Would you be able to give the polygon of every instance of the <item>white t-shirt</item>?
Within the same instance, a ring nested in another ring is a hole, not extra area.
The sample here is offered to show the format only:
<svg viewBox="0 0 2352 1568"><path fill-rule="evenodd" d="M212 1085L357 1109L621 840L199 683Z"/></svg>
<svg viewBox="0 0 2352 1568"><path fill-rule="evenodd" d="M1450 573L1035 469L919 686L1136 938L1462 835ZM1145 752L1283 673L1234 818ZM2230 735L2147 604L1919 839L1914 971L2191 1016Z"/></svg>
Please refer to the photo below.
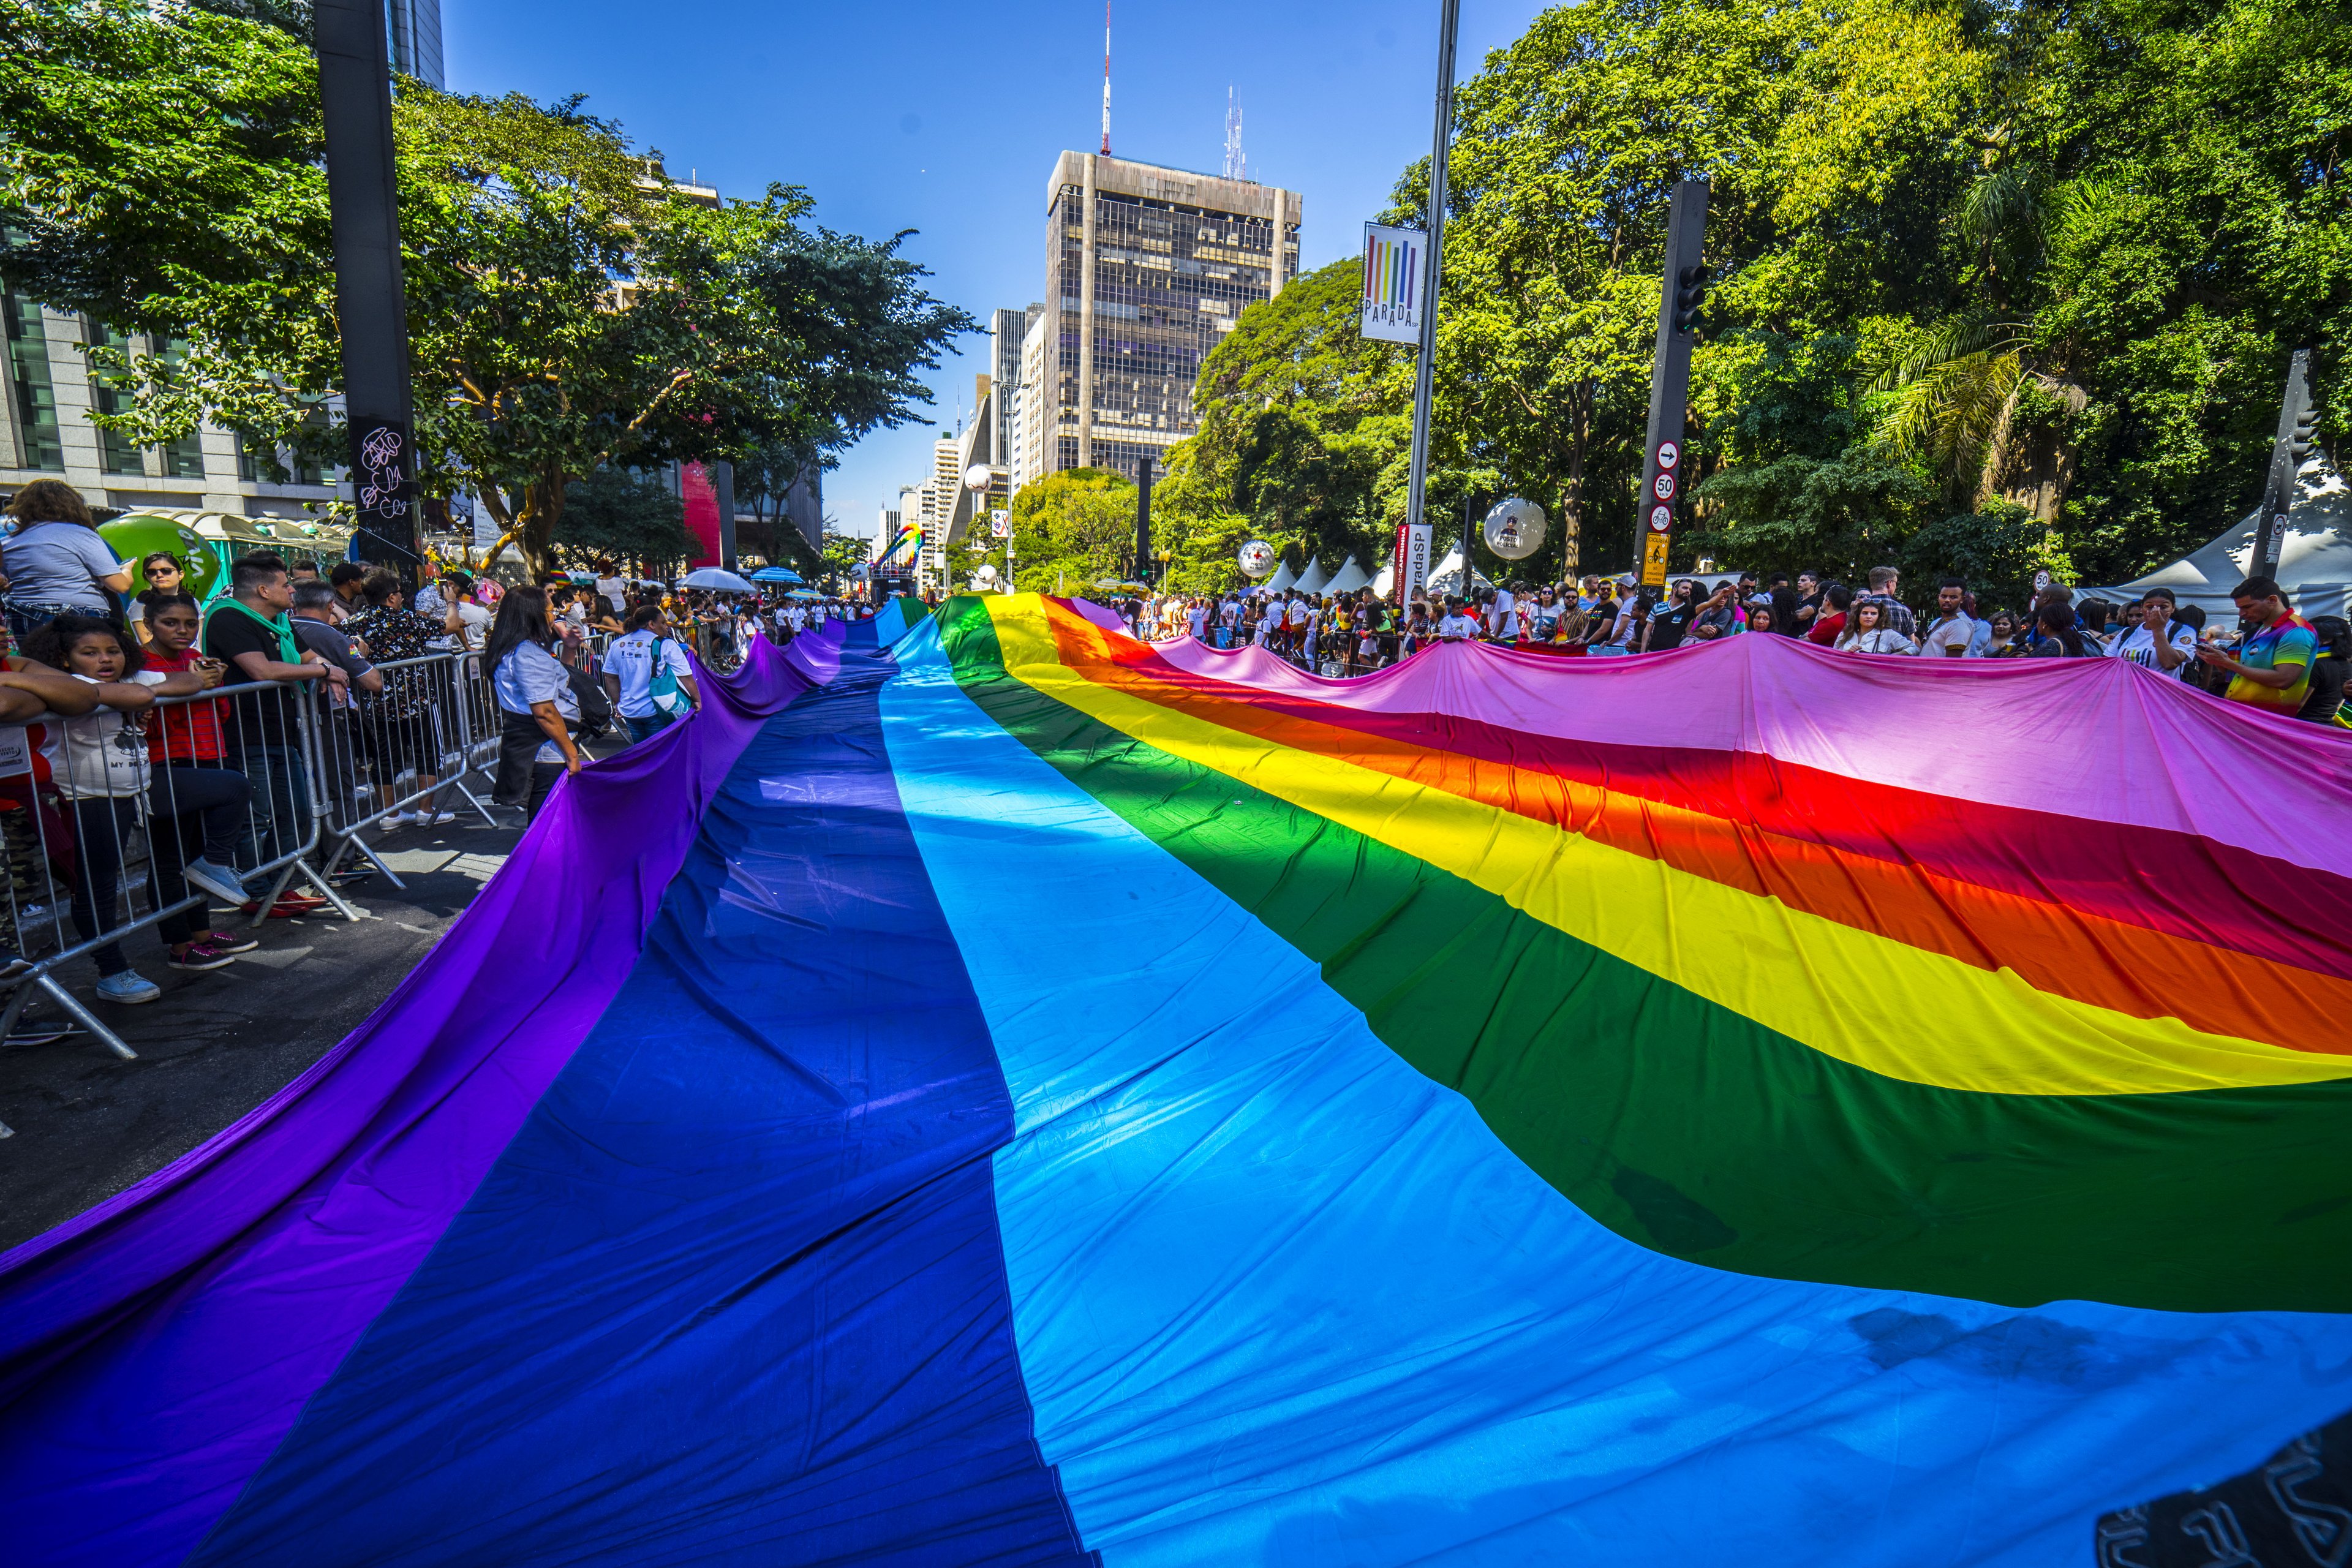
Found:
<svg viewBox="0 0 2352 1568"><path fill-rule="evenodd" d="M2168 622L2166 640L2169 647L2189 657L2170 671L2164 671L2158 658L2156 638L2144 625L2137 625L2113 644L2112 655L2177 678L2185 679L2195 661L2196 635L2192 628L2181 622Z"/></svg>
<svg viewBox="0 0 2352 1568"><path fill-rule="evenodd" d="M1506 639L1517 639L1519 628L1515 595L1509 590L1498 589L1492 604L1488 608L1488 623L1495 636Z"/></svg>
<svg viewBox="0 0 2352 1568"><path fill-rule="evenodd" d="M1438 636L1444 640L1456 640L1472 638L1477 635L1479 623L1475 617L1458 611L1441 618L1437 626Z"/></svg>
<svg viewBox="0 0 2352 1568"><path fill-rule="evenodd" d="M612 606L616 615L625 613L625 584L622 578L615 576L596 578L594 584L595 592Z"/></svg>
<svg viewBox="0 0 2352 1568"><path fill-rule="evenodd" d="M146 792L149 780L148 743L142 731L121 710L101 706L86 716L45 721L42 749L59 795L72 799L137 796ZM159 687L167 678L167 672L144 668L123 678L126 683ZM92 685L105 684L76 671L72 678Z"/></svg>
<svg viewBox="0 0 2352 1568"><path fill-rule="evenodd" d="M1196 604L1190 608L1187 618L1191 634L1196 640L1204 637L1209 612L1205 605Z"/></svg>
<svg viewBox="0 0 2352 1568"><path fill-rule="evenodd" d="M1919 640L1919 656L1936 660L1953 657L1945 651L1948 647L1958 647L1963 658L1974 640L1977 623L1961 611L1948 618L1939 617L1923 632Z"/></svg>
<svg viewBox="0 0 2352 1568"><path fill-rule="evenodd" d="M478 651L486 646L488 631L495 618L493 612L476 603L460 600L455 605L463 629L453 635L445 629L430 645L441 649L461 648L467 651ZM445 626L450 602L443 600L440 607L429 613L436 626Z"/></svg>
<svg viewBox="0 0 2352 1568"><path fill-rule="evenodd" d="M1914 655L1919 650L1912 639L1890 628L1877 628L1866 633L1849 633L1841 637L1835 645L1836 650L1885 655Z"/></svg>

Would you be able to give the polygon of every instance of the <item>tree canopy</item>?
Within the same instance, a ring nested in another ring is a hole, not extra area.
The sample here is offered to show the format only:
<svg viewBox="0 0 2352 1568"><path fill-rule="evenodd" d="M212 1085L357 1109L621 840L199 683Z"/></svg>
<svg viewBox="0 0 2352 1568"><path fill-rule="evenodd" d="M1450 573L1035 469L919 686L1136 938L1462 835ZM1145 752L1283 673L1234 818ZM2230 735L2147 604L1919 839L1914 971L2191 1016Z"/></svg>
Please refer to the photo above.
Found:
<svg viewBox="0 0 2352 1568"><path fill-rule="evenodd" d="M897 238L871 242L813 225L807 195L787 184L713 208L686 198L614 126L567 103L467 98L404 81L394 111L421 485L430 493L471 492L536 569L546 565L570 486L605 467L643 468L676 458L750 458L784 447L823 458L866 432L908 420L929 396L916 375L971 318L929 297ZM206 416L237 431L266 468L281 448L331 462L342 457L341 426L320 418L341 381L314 60L298 37L261 20L112 0L0 0L0 30L13 40L0 73L0 275L28 294L129 331L171 336L174 353L112 356L138 393L113 420L140 441L175 439Z"/></svg>
<svg viewBox="0 0 2352 1568"><path fill-rule="evenodd" d="M2352 114L2352 15L2327 0L2093 0L2038 8L1950 0L1591 0L1549 10L1458 89L1435 385L1429 516L1447 542L1464 515L1508 492L1529 497L1563 522L1528 574L1630 567L1669 192L1684 177L1710 182L1706 258L1716 275L1694 363L1687 443L1696 500L1676 541L1677 569L1699 553L1760 567L1957 569L1988 585L2017 585L2039 563L2101 579L2130 575L2218 533L2257 500L2290 350L2313 345L2326 443L2345 430L2341 367L2352 311L2352 204L2342 166ZM1201 431L1170 456L1171 528L1223 541L1235 520L1293 552L1384 545L1402 506L1412 353L1357 337L1354 260L1321 269L1248 311L1204 366L1196 392ZM1388 218L1423 221L1426 163L1404 171Z"/></svg>
<svg viewBox="0 0 2352 1568"><path fill-rule="evenodd" d="M1105 577L1126 578L1131 571L1136 531L1137 488L1132 481L1104 469L1076 468L1051 474L1020 489L1010 507L1017 585L1021 590L1047 593L1076 592ZM971 530L950 554L949 575L959 587L971 579L981 563L992 563L1002 571L1003 543L987 537L984 530Z"/></svg>

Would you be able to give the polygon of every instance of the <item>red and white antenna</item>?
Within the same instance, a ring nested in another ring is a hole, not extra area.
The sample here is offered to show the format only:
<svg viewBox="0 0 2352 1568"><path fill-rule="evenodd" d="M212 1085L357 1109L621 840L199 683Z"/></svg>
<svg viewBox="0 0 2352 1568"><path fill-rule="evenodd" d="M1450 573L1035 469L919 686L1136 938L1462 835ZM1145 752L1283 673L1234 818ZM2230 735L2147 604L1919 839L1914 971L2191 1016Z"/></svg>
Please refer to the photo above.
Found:
<svg viewBox="0 0 2352 1568"><path fill-rule="evenodd" d="M1101 154L1107 156L1111 153L1110 132L1111 85L1110 78L1111 39L1111 10L1110 0L1106 0L1105 12L1105 43L1102 117Z"/></svg>

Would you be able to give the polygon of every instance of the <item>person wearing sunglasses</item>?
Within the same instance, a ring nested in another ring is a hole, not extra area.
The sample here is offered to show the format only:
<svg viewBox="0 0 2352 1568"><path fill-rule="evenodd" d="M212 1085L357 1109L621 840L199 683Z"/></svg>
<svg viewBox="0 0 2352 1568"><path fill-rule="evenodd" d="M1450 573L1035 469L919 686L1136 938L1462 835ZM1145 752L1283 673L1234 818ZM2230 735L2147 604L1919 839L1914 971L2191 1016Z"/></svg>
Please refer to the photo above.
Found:
<svg viewBox="0 0 2352 1568"><path fill-rule="evenodd" d="M131 628L139 637L142 647L152 648L155 642L146 620L149 610L160 598L178 596L184 592L184 572L179 558L169 552L155 552L143 556L139 564L139 574L145 585L129 604L127 614Z"/></svg>

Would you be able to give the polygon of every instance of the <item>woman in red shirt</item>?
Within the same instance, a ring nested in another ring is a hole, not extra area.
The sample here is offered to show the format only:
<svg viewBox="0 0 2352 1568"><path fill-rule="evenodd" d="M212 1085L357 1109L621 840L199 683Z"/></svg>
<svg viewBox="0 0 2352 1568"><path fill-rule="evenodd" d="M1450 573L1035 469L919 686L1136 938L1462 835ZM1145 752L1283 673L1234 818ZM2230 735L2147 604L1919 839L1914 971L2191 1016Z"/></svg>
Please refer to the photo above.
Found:
<svg viewBox="0 0 2352 1568"><path fill-rule="evenodd" d="M152 771L149 799L157 907L188 897L190 880L182 871L193 860L206 875L195 887L236 906L241 889L219 879L223 871L234 879L234 858L252 795L247 776L226 764L223 730L226 701L200 700L151 709L146 716ZM194 650L203 625L198 603L185 593L157 593L145 606L150 667L167 673L188 671L208 676L218 685L224 666ZM202 904L160 921L157 933L170 947L173 968L211 969L259 944L248 936L215 931ZM202 843L199 856L186 854L191 840Z"/></svg>
<svg viewBox="0 0 2352 1568"><path fill-rule="evenodd" d="M1832 584L1823 590L1823 603L1811 626L1805 635L1805 640L1824 647L1834 647L1837 637L1842 635L1846 625L1853 592L1843 584Z"/></svg>

